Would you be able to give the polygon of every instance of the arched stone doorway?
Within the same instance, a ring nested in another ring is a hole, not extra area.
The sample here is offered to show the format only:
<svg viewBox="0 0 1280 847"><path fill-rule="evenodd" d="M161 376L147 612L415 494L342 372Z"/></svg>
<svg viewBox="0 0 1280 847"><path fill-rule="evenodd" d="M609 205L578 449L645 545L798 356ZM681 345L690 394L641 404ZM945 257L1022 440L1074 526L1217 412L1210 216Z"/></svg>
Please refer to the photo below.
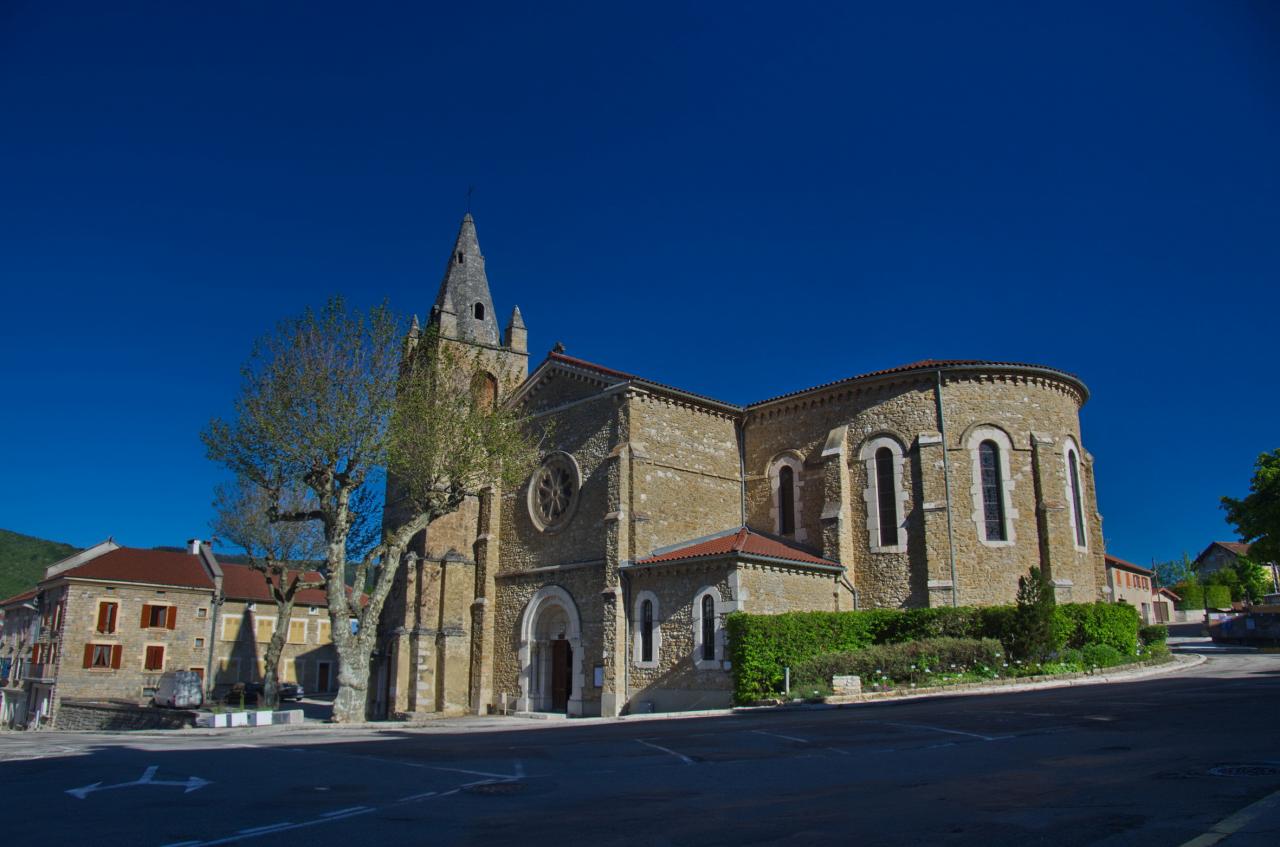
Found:
<svg viewBox="0 0 1280 847"><path fill-rule="evenodd" d="M580 618L572 597L560 586L546 586L538 591L529 602L521 621L519 654L521 666L521 697L516 707L522 711L557 711L575 715L582 715L583 661Z"/></svg>

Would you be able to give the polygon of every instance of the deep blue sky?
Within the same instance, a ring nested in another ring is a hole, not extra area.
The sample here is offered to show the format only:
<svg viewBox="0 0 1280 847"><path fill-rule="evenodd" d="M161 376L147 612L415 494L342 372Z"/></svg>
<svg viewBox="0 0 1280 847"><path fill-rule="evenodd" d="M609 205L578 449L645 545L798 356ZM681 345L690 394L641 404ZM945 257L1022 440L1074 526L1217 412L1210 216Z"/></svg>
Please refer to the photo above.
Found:
<svg viewBox="0 0 1280 847"><path fill-rule="evenodd" d="M1108 550L1143 563L1231 537L1217 498L1245 492L1256 454L1280 446L1276 342L1280 270L1280 6L1271 3L925 4L714 5L521 4L233 3L73 3L0 1L0 282L3 286L0 526L86 546L108 535L141 547L207 534L214 469L196 437L208 419L227 410L251 341L281 318L334 293L424 314L432 302L470 185L499 317L521 305L536 360L559 339L572 354L741 403L922 357L987 358L1045 363L1081 374L1094 394L1083 413L1085 447L1095 455Z"/></svg>

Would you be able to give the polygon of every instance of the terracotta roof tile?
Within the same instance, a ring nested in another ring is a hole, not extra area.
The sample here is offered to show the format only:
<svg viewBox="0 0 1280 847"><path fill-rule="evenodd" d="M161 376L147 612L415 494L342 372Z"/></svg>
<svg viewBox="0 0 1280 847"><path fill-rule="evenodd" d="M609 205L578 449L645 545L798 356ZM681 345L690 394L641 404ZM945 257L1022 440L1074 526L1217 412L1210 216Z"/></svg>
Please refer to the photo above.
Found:
<svg viewBox="0 0 1280 847"><path fill-rule="evenodd" d="M213 582L199 556L181 552L121 547L98 556L83 564L62 573L59 577L156 584L213 590Z"/></svg>
<svg viewBox="0 0 1280 847"><path fill-rule="evenodd" d="M1129 570L1148 576L1154 575L1154 571L1108 554L1105 554L1106 564L1120 567Z"/></svg>
<svg viewBox="0 0 1280 847"><path fill-rule="evenodd" d="M1247 556L1251 546L1249 543L1239 542L1216 542L1216 543L1234 553L1238 556Z"/></svg>
<svg viewBox="0 0 1280 847"><path fill-rule="evenodd" d="M715 558L738 554L742 554L830 567L840 567L838 563L820 557L790 542L768 536L743 527L737 530L708 539L695 539L647 558L637 560L636 565L646 565L700 558Z"/></svg>
<svg viewBox="0 0 1280 847"><path fill-rule="evenodd" d="M32 599L36 596L38 589L33 588L26 591L1 600L0 601L0 607L11 605Z"/></svg>
<svg viewBox="0 0 1280 847"><path fill-rule="evenodd" d="M223 587L224 597L233 600L275 602L268 589L263 574L248 565L220 563L224 574ZM316 589L304 589L295 596L295 603L299 605L327 607L327 599L324 589ZM318 579L320 575L313 571L304 574L307 579Z"/></svg>

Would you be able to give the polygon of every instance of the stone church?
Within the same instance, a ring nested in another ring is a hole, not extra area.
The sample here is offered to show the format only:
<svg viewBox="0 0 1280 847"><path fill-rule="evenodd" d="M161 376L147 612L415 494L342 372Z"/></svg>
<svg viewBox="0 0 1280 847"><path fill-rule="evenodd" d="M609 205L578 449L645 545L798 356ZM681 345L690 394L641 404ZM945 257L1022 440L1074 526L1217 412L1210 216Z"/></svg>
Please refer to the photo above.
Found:
<svg viewBox="0 0 1280 847"><path fill-rule="evenodd" d="M1059 601L1092 601L1106 595L1104 551L1091 456L1083 447L1078 413L1089 393L1079 378L1053 367L1007 362L925 359L741 405L724 402L567 355L559 346L530 368L525 324L515 308L501 334L472 217L465 216L428 321L446 338L481 356L498 386L531 417L555 422L541 465L518 491L487 491L429 527L413 565L399 579L384 611L373 697L380 715L538 710L590 716L728 706L731 687L723 621L729 613L1012 603L1019 578L1037 565L1053 580Z"/></svg>

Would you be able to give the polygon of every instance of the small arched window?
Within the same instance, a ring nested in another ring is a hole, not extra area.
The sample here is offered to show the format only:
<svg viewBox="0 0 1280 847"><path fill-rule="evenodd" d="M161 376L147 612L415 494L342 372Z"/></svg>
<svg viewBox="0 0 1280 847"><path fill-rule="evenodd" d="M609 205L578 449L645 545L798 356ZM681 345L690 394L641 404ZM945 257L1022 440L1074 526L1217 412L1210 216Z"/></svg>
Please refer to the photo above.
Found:
<svg viewBox="0 0 1280 847"><path fill-rule="evenodd" d="M1067 458L1069 481L1069 488L1072 506L1075 528L1076 545L1081 548L1086 547L1086 536L1083 516L1082 493L1081 493L1078 458L1074 450L1068 449Z"/></svg>
<svg viewBox="0 0 1280 847"><path fill-rule="evenodd" d="M644 662L653 662L653 600L645 599L642 604L641 619L641 655L640 660Z"/></svg>
<svg viewBox="0 0 1280 847"><path fill-rule="evenodd" d="M899 533L893 452L888 446L877 449L875 456L876 480L879 520L879 541L881 547L894 546L899 543Z"/></svg>
<svg viewBox="0 0 1280 847"><path fill-rule="evenodd" d="M484 320L485 316L485 308L483 303L478 302L474 304L473 313L476 320Z"/></svg>
<svg viewBox="0 0 1280 847"><path fill-rule="evenodd" d="M462 251L457 251L455 257L457 264L462 265L464 262L464 255Z"/></svg>
<svg viewBox="0 0 1280 847"><path fill-rule="evenodd" d="M785 465L779 469L778 480L778 531L780 535L788 536L795 534L794 481L794 470L789 466Z"/></svg>
<svg viewBox="0 0 1280 847"><path fill-rule="evenodd" d="M1002 472L998 445L991 440L983 440L979 446L980 477L985 537L987 541L1007 541L1005 517Z"/></svg>
<svg viewBox="0 0 1280 847"><path fill-rule="evenodd" d="M716 629L715 604L713 596L708 593L701 598L701 626L702 630L701 659L705 661L714 661L716 657Z"/></svg>

